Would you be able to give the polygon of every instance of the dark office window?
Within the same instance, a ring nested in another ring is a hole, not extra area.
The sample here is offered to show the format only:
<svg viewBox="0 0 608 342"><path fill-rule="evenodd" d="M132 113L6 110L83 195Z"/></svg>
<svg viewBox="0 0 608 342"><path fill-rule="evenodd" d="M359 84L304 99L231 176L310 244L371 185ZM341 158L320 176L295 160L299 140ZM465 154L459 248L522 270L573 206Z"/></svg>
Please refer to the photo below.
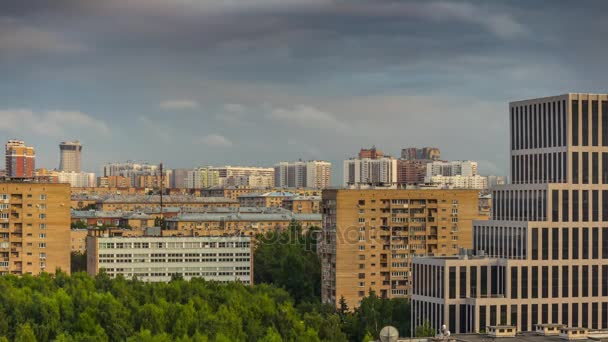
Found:
<svg viewBox="0 0 608 342"><path fill-rule="evenodd" d="M538 266L532 266L531 269L531 298L538 298Z"/></svg>
<svg viewBox="0 0 608 342"><path fill-rule="evenodd" d="M539 323L538 320L538 304L532 304L531 307L531 326L534 327Z"/></svg>
<svg viewBox="0 0 608 342"><path fill-rule="evenodd" d="M486 329L487 324L486 323L486 307L485 305L481 305L479 308L479 329L485 331Z"/></svg>
<svg viewBox="0 0 608 342"><path fill-rule="evenodd" d="M555 222L559 221L559 209L558 205L559 201L559 190L552 190L552 221Z"/></svg>
<svg viewBox="0 0 608 342"><path fill-rule="evenodd" d="M582 282L582 296L584 297L588 297L589 295L589 269L587 265L583 265L585 266L582 266L582 274L581 278Z"/></svg>
<svg viewBox="0 0 608 342"><path fill-rule="evenodd" d="M599 125L598 108L598 101L593 99L592 104L592 145L594 146L598 146L599 129Z"/></svg>
<svg viewBox="0 0 608 342"><path fill-rule="evenodd" d="M470 269L470 296L476 298L477 296L477 267L475 266L471 266Z"/></svg>
<svg viewBox="0 0 608 342"><path fill-rule="evenodd" d="M568 305L567 303L563 303L562 306L562 320L561 324L566 325L567 327L568 323L568 313L569 315L568 309Z"/></svg>
<svg viewBox="0 0 608 342"><path fill-rule="evenodd" d="M589 153L587 152L582 152L582 180L583 184L589 184Z"/></svg>
<svg viewBox="0 0 608 342"><path fill-rule="evenodd" d="M597 152L593 152L592 155L592 184L599 184L599 155Z"/></svg>
<svg viewBox="0 0 608 342"><path fill-rule="evenodd" d="M521 330L523 331L527 331L528 329L528 306L527 304L523 304L522 306L521 304Z"/></svg>
<svg viewBox="0 0 608 342"><path fill-rule="evenodd" d="M541 240L542 251L541 249L542 260L548 260L549 258L549 249L548 245L549 243L549 239L548 228L542 228L542 242Z"/></svg>
<svg viewBox="0 0 608 342"><path fill-rule="evenodd" d="M548 278L549 278L548 272L549 270L548 266L542 266L541 271L542 271L541 278L541 290L542 298L548 298L549 294L549 282Z"/></svg>
<svg viewBox="0 0 608 342"><path fill-rule="evenodd" d="M569 257L569 241L568 228L562 228L562 259L567 260Z"/></svg>
<svg viewBox="0 0 608 342"><path fill-rule="evenodd" d="M602 190L602 200L603 204L602 209L602 221L604 221L604 222L608 221L608 190Z"/></svg>
<svg viewBox="0 0 608 342"><path fill-rule="evenodd" d="M604 146L608 146L608 101L602 101L601 106L602 104L602 145Z"/></svg>
<svg viewBox="0 0 608 342"><path fill-rule="evenodd" d="M602 265L602 280L601 284L602 290L602 296L608 296L608 265Z"/></svg>
<svg viewBox="0 0 608 342"><path fill-rule="evenodd" d="M602 258L604 259L608 259L608 228L604 227L602 229Z"/></svg>
<svg viewBox="0 0 608 342"><path fill-rule="evenodd" d="M602 152L602 183L604 184L608 184L608 153L606 152ZM605 135L604 133L604 136L608 137L608 130Z"/></svg>
<svg viewBox="0 0 608 342"><path fill-rule="evenodd" d="M582 221L584 222L588 222L589 220L589 194L588 190L583 190L582 193L582 200L581 198L582 204Z"/></svg>
<svg viewBox="0 0 608 342"><path fill-rule="evenodd" d="M558 260L559 258L559 229L557 228L552 228L552 253L551 251L552 256L552 260Z"/></svg>
<svg viewBox="0 0 608 342"><path fill-rule="evenodd" d="M602 296L606 297L607 295L608 297L608 265L602 265Z"/></svg>
<svg viewBox="0 0 608 342"><path fill-rule="evenodd" d="M467 305L459 305L460 316L459 325L459 333L466 333L466 332L467 326L466 328L467 323L466 319L467 309Z"/></svg>
<svg viewBox="0 0 608 342"><path fill-rule="evenodd" d="M591 241L592 247L591 246L592 254L592 259L598 259L599 257L599 230L597 227L593 227L595 228L592 228L592 237Z"/></svg>
<svg viewBox="0 0 608 342"><path fill-rule="evenodd" d="M573 100L572 102L572 106L571 110L572 114L572 145L576 147L579 143L579 120L578 116L579 116L578 102L577 100Z"/></svg>
<svg viewBox="0 0 608 342"><path fill-rule="evenodd" d="M579 182L579 169L578 152L572 152L572 181L574 184L578 184Z"/></svg>
<svg viewBox="0 0 608 342"><path fill-rule="evenodd" d="M551 317L552 315L551 323L556 324L560 323L559 322L559 305L557 304L552 304L551 311L552 313Z"/></svg>
<svg viewBox="0 0 608 342"><path fill-rule="evenodd" d="M602 328L604 328L604 329L608 327L608 314L604 314L604 313L608 313L608 303L604 302L602 304L601 302L602 318Z"/></svg>
<svg viewBox="0 0 608 342"><path fill-rule="evenodd" d="M502 325L506 325L507 323L507 305L501 305L500 308L500 315L499 320L500 320L499 324Z"/></svg>
<svg viewBox="0 0 608 342"><path fill-rule="evenodd" d="M579 272L578 267L577 265L573 265L572 268L572 297L578 297L579 295L579 288L578 284L579 280Z"/></svg>
<svg viewBox="0 0 608 342"><path fill-rule="evenodd" d="M452 299L456 298L456 267L449 267L449 298Z"/></svg>
<svg viewBox="0 0 608 342"><path fill-rule="evenodd" d="M517 305L511 305L511 316L510 325L515 326L517 326Z"/></svg>
<svg viewBox="0 0 608 342"><path fill-rule="evenodd" d="M561 182L566 182L567 178L567 162L566 164L567 158L567 153L565 152L561 152Z"/></svg>
<svg viewBox="0 0 608 342"><path fill-rule="evenodd" d="M581 133L582 141L582 145L584 146L588 146L589 144L589 130L588 105L588 101L583 99L582 104L582 135Z"/></svg>
<svg viewBox="0 0 608 342"><path fill-rule="evenodd" d="M511 148L513 151L515 148L515 118L514 120L515 113L514 108L511 108L510 122Z"/></svg>
<svg viewBox="0 0 608 342"><path fill-rule="evenodd" d="M538 260L538 230L537 228L533 228L532 231L531 251L532 259L534 260Z"/></svg>
<svg viewBox="0 0 608 342"><path fill-rule="evenodd" d="M498 270L499 270L498 266L491 266L490 269L491 272L490 277L491 285L490 294L497 294L499 293L498 288L498 276L499 278Z"/></svg>
<svg viewBox="0 0 608 342"><path fill-rule="evenodd" d="M454 327L451 329L455 329L456 325L456 305L450 305L448 306L449 310L449 323L451 327Z"/></svg>
<svg viewBox="0 0 608 342"><path fill-rule="evenodd" d="M521 266L521 298L523 299L527 299L528 297L528 268L527 266L523 266L522 268Z"/></svg>
<svg viewBox="0 0 608 342"><path fill-rule="evenodd" d="M569 221L569 191L567 190L562 190L562 221L566 222Z"/></svg>
<svg viewBox="0 0 608 342"><path fill-rule="evenodd" d="M466 298L467 279L466 278L466 267L461 266L460 269L460 278L459 285L460 289L459 292L460 298Z"/></svg>
<svg viewBox="0 0 608 342"><path fill-rule="evenodd" d="M579 257L579 229L577 228L572 228L572 259L578 259Z"/></svg>
<svg viewBox="0 0 608 342"><path fill-rule="evenodd" d="M582 315L582 322L581 322L583 327L589 327L588 317L589 311L589 307L588 309L589 304L584 302L582 304L581 317Z"/></svg>
<svg viewBox="0 0 608 342"><path fill-rule="evenodd" d="M579 221L579 191L577 190L573 190L572 193L572 221L575 222Z"/></svg>
<svg viewBox="0 0 608 342"><path fill-rule="evenodd" d="M594 329L598 329L598 304L599 303L595 302L593 303L592 304L592 311L591 309L592 317L592 323L591 328Z"/></svg>
<svg viewBox="0 0 608 342"><path fill-rule="evenodd" d="M567 115L566 104L566 100L562 100L560 108L561 108L560 112L561 122L561 142L560 146L564 146L567 145L567 128L566 130L567 122Z"/></svg>
<svg viewBox="0 0 608 342"><path fill-rule="evenodd" d="M497 323L497 314L496 309L497 311L497 306L495 305L491 305L490 308L490 325L496 325Z"/></svg>
<svg viewBox="0 0 608 342"><path fill-rule="evenodd" d="M481 295L482 297L487 295L488 294L487 287L488 283L487 266L481 266L480 277Z"/></svg>
<svg viewBox="0 0 608 342"><path fill-rule="evenodd" d="M559 267L557 266L552 266L551 270L552 288L552 298L558 298L559 296Z"/></svg>
<svg viewBox="0 0 608 342"><path fill-rule="evenodd" d="M597 190L592 190L592 221L596 222L599 221L599 191Z"/></svg>
<svg viewBox="0 0 608 342"><path fill-rule="evenodd" d="M549 323L547 322L549 321L548 314L548 304L542 304L541 307L541 324Z"/></svg>
<svg viewBox="0 0 608 342"><path fill-rule="evenodd" d="M585 227L586 228L582 228L582 259L589 259L589 229Z"/></svg>
<svg viewBox="0 0 608 342"><path fill-rule="evenodd" d="M562 266L562 297L564 298L568 298L569 296L569 272L568 266Z"/></svg>
<svg viewBox="0 0 608 342"><path fill-rule="evenodd" d="M578 307L578 302L572 304L572 325L573 327L577 327L579 326Z"/></svg>
<svg viewBox="0 0 608 342"><path fill-rule="evenodd" d="M518 282L517 271L517 267L511 267L511 281L510 298L515 299L517 298Z"/></svg>
<svg viewBox="0 0 608 342"><path fill-rule="evenodd" d="M599 269L597 265L592 265L591 269L592 271L592 275L591 279L592 283L591 285L592 291L592 296L596 298L599 294L598 288L599 274Z"/></svg>

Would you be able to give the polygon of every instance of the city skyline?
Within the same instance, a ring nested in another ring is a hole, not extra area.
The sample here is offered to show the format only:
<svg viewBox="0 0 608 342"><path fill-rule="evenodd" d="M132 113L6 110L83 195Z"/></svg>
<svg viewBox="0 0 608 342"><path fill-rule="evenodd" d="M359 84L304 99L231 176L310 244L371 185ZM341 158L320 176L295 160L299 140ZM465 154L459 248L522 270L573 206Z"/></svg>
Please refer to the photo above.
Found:
<svg viewBox="0 0 608 342"><path fill-rule="evenodd" d="M325 159L337 166L334 175L341 175L341 161L356 148L375 144L397 156L401 146L441 145L445 158L478 160L482 174L506 174L507 138L502 128L508 123L502 114L509 100L578 91L603 93L602 57L605 49L601 27L604 2L587 2L585 7L569 8L567 2L551 2L551 8L525 2L493 3L482 2L362 1L347 5L325 0L305 1L291 0L288 7L272 0L254 1L242 6L208 2L178 2L169 7L161 1L82 3L61 0L48 5L33 0L4 5L0 45L3 51L1 69L6 81L1 93L0 135L15 136L36 146L39 166L56 166L56 142L77 138L87 147L82 169L96 171L103 162L136 158L151 161L158 159L176 167L193 167L201 161L217 164L271 165L278 160L305 159ZM576 28L563 28L562 22L578 22ZM184 153L172 153L177 146L184 147ZM66 20L68 15L81 20Z"/></svg>

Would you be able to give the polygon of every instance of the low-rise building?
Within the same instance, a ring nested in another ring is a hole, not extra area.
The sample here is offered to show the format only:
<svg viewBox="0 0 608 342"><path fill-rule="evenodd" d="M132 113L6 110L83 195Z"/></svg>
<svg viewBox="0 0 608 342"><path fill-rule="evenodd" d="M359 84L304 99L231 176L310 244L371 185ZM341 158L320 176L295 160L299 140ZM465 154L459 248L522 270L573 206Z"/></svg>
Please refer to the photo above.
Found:
<svg viewBox="0 0 608 342"><path fill-rule="evenodd" d="M291 211L295 213L320 213L321 196L294 196L293 197L285 198L283 201L283 208Z"/></svg>
<svg viewBox="0 0 608 342"><path fill-rule="evenodd" d="M273 192L259 193L252 193L239 196L238 199L240 206L245 207L273 207L278 208L283 207L283 200L294 197L294 193L281 191L271 191Z"/></svg>
<svg viewBox="0 0 608 342"><path fill-rule="evenodd" d="M168 282L175 274L187 280L198 278L226 283L236 281L245 284L253 284L253 256L251 239L245 236L231 237L208 236L188 237L164 237L152 236L130 237L117 237L103 236L101 232L95 231L87 237L87 272L91 275L96 275L103 269L111 278L121 275L128 279L135 277L140 280L154 282Z"/></svg>
<svg viewBox="0 0 608 342"><path fill-rule="evenodd" d="M117 210L128 211L150 208L160 207L160 195L154 195L146 196L144 195L126 195L122 196L107 196L102 198L96 202L97 209L113 211ZM230 207L235 206L239 206L239 202L228 198L208 197L199 197L179 195L171 195L169 196L163 196L163 204L169 207L192 208Z"/></svg>
<svg viewBox="0 0 608 342"><path fill-rule="evenodd" d="M71 229L70 231L71 247L71 251L73 252L82 253L86 253L86 238L88 234L88 229Z"/></svg>

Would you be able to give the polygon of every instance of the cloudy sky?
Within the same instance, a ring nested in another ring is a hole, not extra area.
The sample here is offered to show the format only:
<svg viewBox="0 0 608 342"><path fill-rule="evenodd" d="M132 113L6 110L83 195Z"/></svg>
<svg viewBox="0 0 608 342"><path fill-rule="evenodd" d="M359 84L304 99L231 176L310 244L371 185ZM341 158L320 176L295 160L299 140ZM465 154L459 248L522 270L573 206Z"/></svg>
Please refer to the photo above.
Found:
<svg viewBox="0 0 608 342"><path fill-rule="evenodd" d="M271 165L279 160L324 159L334 162L335 181L341 180L341 160L372 144L395 156L403 146L439 146L445 159L477 159L484 174L507 174L507 110L509 101L573 92L608 92L608 25L606 1L521 1L273 0L116 0L91 1L65 0L6 0L0 6L0 138L21 138L37 148L37 167L58 167L58 142L75 138L84 142L84 168L96 172L104 162L132 159L164 162L171 167L230 164Z"/></svg>

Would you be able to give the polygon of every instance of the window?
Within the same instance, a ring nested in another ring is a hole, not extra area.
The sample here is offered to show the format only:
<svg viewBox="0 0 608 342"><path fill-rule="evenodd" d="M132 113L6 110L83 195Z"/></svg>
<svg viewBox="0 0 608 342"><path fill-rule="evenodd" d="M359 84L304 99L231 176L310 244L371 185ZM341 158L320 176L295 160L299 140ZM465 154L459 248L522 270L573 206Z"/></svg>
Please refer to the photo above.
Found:
<svg viewBox="0 0 608 342"><path fill-rule="evenodd" d="M568 266L562 266L562 297L567 298L569 297L569 277Z"/></svg>
<svg viewBox="0 0 608 342"><path fill-rule="evenodd" d="M527 299L528 297L528 267L524 265L521 269L521 298L523 299Z"/></svg>
<svg viewBox="0 0 608 342"><path fill-rule="evenodd" d="M449 298L452 299L456 298L456 267L449 267Z"/></svg>
<svg viewBox="0 0 608 342"><path fill-rule="evenodd" d="M40 200L46 200L46 198L47 198L45 194L41 194L39 197Z"/></svg>
<svg viewBox="0 0 608 342"><path fill-rule="evenodd" d="M538 266L532 266L531 271L531 284L532 288L531 293L531 298L538 298Z"/></svg>
<svg viewBox="0 0 608 342"><path fill-rule="evenodd" d="M559 296L559 267L557 266L552 266L551 270L552 296L554 298L558 298Z"/></svg>
<svg viewBox="0 0 608 342"><path fill-rule="evenodd" d="M575 222L579 221L579 191L577 190L573 190L572 193L572 220Z"/></svg>
<svg viewBox="0 0 608 342"><path fill-rule="evenodd" d="M558 206L559 200L559 190L552 190L552 200L551 204L552 208L552 221L555 222L559 221L559 210Z"/></svg>
<svg viewBox="0 0 608 342"><path fill-rule="evenodd" d="M552 250L551 252L552 260L558 260L559 258L559 229L557 228L552 228Z"/></svg>
<svg viewBox="0 0 608 342"><path fill-rule="evenodd" d="M599 132L598 102L597 100L593 100L592 103L592 120L591 118L592 124L592 145L594 146L598 146Z"/></svg>
<svg viewBox="0 0 608 342"><path fill-rule="evenodd" d="M599 230L597 227L593 227L595 228L592 228L592 236L591 240L592 248L591 246L592 255L592 259L598 259L599 257Z"/></svg>
<svg viewBox="0 0 608 342"><path fill-rule="evenodd" d="M578 152L572 152L572 181L574 184L578 184L579 182L579 169Z"/></svg>
<svg viewBox="0 0 608 342"><path fill-rule="evenodd" d="M542 228L542 242L541 240L542 248L541 252L542 256L542 260L548 260L549 258L548 244L549 242L548 228Z"/></svg>
<svg viewBox="0 0 608 342"><path fill-rule="evenodd" d="M39 236L40 239L42 239L46 238L46 234L44 233L40 233Z"/></svg>
<svg viewBox="0 0 608 342"><path fill-rule="evenodd" d="M586 228L582 228L582 250L581 248L582 254L582 259L589 259L589 229L585 227Z"/></svg>
<svg viewBox="0 0 608 342"><path fill-rule="evenodd" d="M588 146L589 144L589 121L588 104L588 100L583 100L582 103L582 136L581 134L582 140L582 145L584 146Z"/></svg>
<svg viewBox="0 0 608 342"><path fill-rule="evenodd" d="M41 219L45 219L46 218L46 214L39 214L39 218Z"/></svg>
<svg viewBox="0 0 608 342"><path fill-rule="evenodd" d="M579 142L579 117L578 100L573 100L571 104L572 122L572 145L574 146L578 146Z"/></svg>
<svg viewBox="0 0 608 342"><path fill-rule="evenodd" d="M579 296L579 292L578 290L579 288L578 284L579 280L579 274L578 266L574 265L572 267L572 297L577 297Z"/></svg>
<svg viewBox="0 0 608 342"><path fill-rule="evenodd" d="M46 243L42 242L38 244L38 247L41 248L46 248Z"/></svg>
<svg viewBox="0 0 608 342"><path fill-rule="evenodd" d="M569 221L569 191L567 190L562 190L562 220L565 222Z"/></svg>
<svg viewBox="0 0 608 342"><path fill-rule="evenodd" d="M538 260L538 229L533 227L532 232L531 251L533 260Z"/></svg>
<svg viewBox="0 0 608 342"><path fill-rule="evenodd" d="M572 259L578 259L579 257L579 244L578 246L579 238L579 233L578 235L579 229L577 228L572 228Z"/></svg>

